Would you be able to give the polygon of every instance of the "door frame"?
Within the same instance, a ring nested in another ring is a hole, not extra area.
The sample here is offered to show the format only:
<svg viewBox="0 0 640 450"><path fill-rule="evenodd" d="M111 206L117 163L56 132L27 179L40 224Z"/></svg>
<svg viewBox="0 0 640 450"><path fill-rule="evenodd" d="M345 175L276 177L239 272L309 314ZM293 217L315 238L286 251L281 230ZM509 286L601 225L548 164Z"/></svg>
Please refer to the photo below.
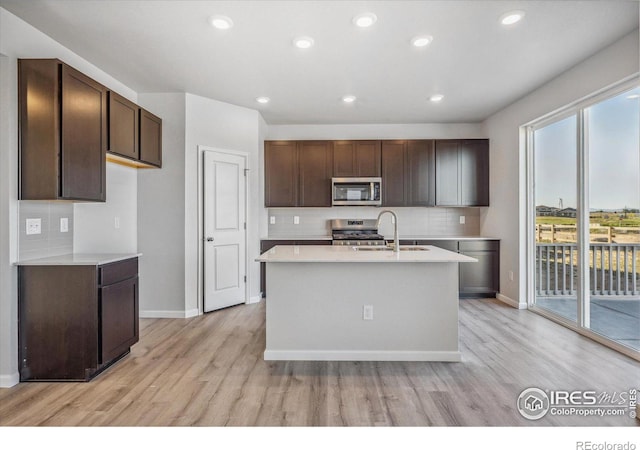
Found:
<svg viewBox="0 0 640 450"><path fill-rule="evenodd" d="M251 283L251 275L249 269L249 251L248 234L250 217L249 214L249 178L247 173L250 169L249 164L249 153L247 152L219 148L202 145L198 145L198 249L198 315L204 315L204 245L205 241L204 232L204 156L206 152L225 154L242 157L245 163L245 172L244 176L245 188L245 221L247 224L245 231L245 269L247 280L245 284L244 300L245 304L250 302L249 291L249 287Z"/></svg>

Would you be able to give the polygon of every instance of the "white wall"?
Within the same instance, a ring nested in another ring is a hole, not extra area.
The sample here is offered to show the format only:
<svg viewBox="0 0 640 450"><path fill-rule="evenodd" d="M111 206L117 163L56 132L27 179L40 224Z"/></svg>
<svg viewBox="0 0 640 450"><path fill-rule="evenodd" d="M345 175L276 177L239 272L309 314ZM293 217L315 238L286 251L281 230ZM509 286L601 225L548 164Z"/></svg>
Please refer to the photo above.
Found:
<svg viewBox="0 0 640 450"><path fill-rule="evenodd" d="M261 131L260 116L257 111L186 93L185 194L185 311L197 310L199 301L198 288L200 282L198 278L198 259L201 248L198 232L200 220L198 214L199 208L198 161L202 156L198 151L199 145L221 149L245 152L249 155L249 199L247 219L248 247L249 265L248 270L249 294L254 301L259 300L259 264L253 261L259 254L259 219L265 216L260 194L261 190L259 161L261 145L260 141Z"/></svg>
<svg viewBox="0 0 640 450"><path fill-rule="evenodd" d="M501 294L514 303L526 304L525 242L526 236L526 182L524 174L524 152L521 146L520 126L580 99L638 72L639 68L639 36L637 30L594 55L518 101L488 118L483 125L484 134L491 139L490 169L491 177L490 194L491 206L484 211L481 217L481 234L495 235L501 239ZM514 281L509 281L508 271L514 271Z"/></svg>
<svg viewBox="0 0 640 450"><path fill-rule="evenodd" d="M17 167L18 132L17 123L17 58L58 58L132 101L137 101L137 96L135 92L98 68L4 9L0 7L0 54L6 55L0 58L0 121L1 125L0 146L0 386L10 386L18 381L17 352L17 308L16 269L11 265L17 259ZM78 240L79 246L88 246L89 242L83 237ZM130 184L135 182L136 173L130 173ZM113 203L109 202L101 207L108 208L113 207ZM87 235L87 239L94 240L94 236ZM126 236L129 242L131 236Z"/></svg>
<svg viewBox="0 0 640 450"><path fill-rule="evenodd" d="M185 93L160 94L139 94L139 104L163 119L162 145L162 169L147 169L138 171L138 251L143 254L139 261L140 287L140 317L185 317L185 270L185 142Z"/></svg>

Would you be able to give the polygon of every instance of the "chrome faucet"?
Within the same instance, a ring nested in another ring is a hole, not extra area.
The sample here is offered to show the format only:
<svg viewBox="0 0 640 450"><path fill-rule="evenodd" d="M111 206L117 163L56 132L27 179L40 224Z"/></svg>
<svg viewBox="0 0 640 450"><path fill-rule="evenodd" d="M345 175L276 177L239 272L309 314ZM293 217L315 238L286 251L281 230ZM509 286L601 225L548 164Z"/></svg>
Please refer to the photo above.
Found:
<svg viewBox="0 0 640 450"><path fill-rule="evenodd" d="M384 210L379 213L377 220L377 228L379 228L382 216L386 213L390 213L393 217L394 231L394 242L393 251L398 252L400 251L398 231L398 220L397 216L395 212L391 210Z"/></svg>

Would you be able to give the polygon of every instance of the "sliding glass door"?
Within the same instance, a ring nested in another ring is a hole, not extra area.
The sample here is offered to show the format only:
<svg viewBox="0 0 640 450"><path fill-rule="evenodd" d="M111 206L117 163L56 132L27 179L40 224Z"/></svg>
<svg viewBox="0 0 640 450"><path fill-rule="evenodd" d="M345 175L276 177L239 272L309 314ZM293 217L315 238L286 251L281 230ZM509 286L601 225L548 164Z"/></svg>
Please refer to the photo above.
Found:
<svg viewBox="0 0 640 450"><path fill-rule="evenodd" d="M588 188L590 232L590 301L584 326L605 337L640 351L640 142L638 125L640 121L640 89L636 88L610 98L585 109L585 129L588 145L589 165Z"/></svg>
<svg viewBox="0 0 640 450"><path fill-rule="evenodd" d="M530 307L616 348L640 353L640 87L629 85L621 88L539 122L529 127L530 181L531 217L535 217L535 223L530 223L530 283L532 294Z"/></svg>

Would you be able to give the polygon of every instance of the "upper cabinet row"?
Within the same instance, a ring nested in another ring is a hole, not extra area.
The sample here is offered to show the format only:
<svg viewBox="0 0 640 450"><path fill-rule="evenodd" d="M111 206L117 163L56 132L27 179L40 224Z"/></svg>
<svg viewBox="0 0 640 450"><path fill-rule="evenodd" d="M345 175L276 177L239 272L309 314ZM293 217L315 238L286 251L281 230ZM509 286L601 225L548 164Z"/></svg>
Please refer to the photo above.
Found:
<svg viewBox="0 0 640 450"><path fill-rule="evenodd" d="M89 77L56 59L23 59L18 61L19 149L20 183L19 200L57 200L106 201L106 159L138 167L161 167L161 120L143 109L123 98Z"/></svg>
<svg viewBox="0 0 640 450"><path fill-rule="evenodd" d="M400 140L366 141L265 141L265 207L322 207L331 206L331 177L382 177L382 206L489 206L489 141L485 139L463 140Z"/></svg>

